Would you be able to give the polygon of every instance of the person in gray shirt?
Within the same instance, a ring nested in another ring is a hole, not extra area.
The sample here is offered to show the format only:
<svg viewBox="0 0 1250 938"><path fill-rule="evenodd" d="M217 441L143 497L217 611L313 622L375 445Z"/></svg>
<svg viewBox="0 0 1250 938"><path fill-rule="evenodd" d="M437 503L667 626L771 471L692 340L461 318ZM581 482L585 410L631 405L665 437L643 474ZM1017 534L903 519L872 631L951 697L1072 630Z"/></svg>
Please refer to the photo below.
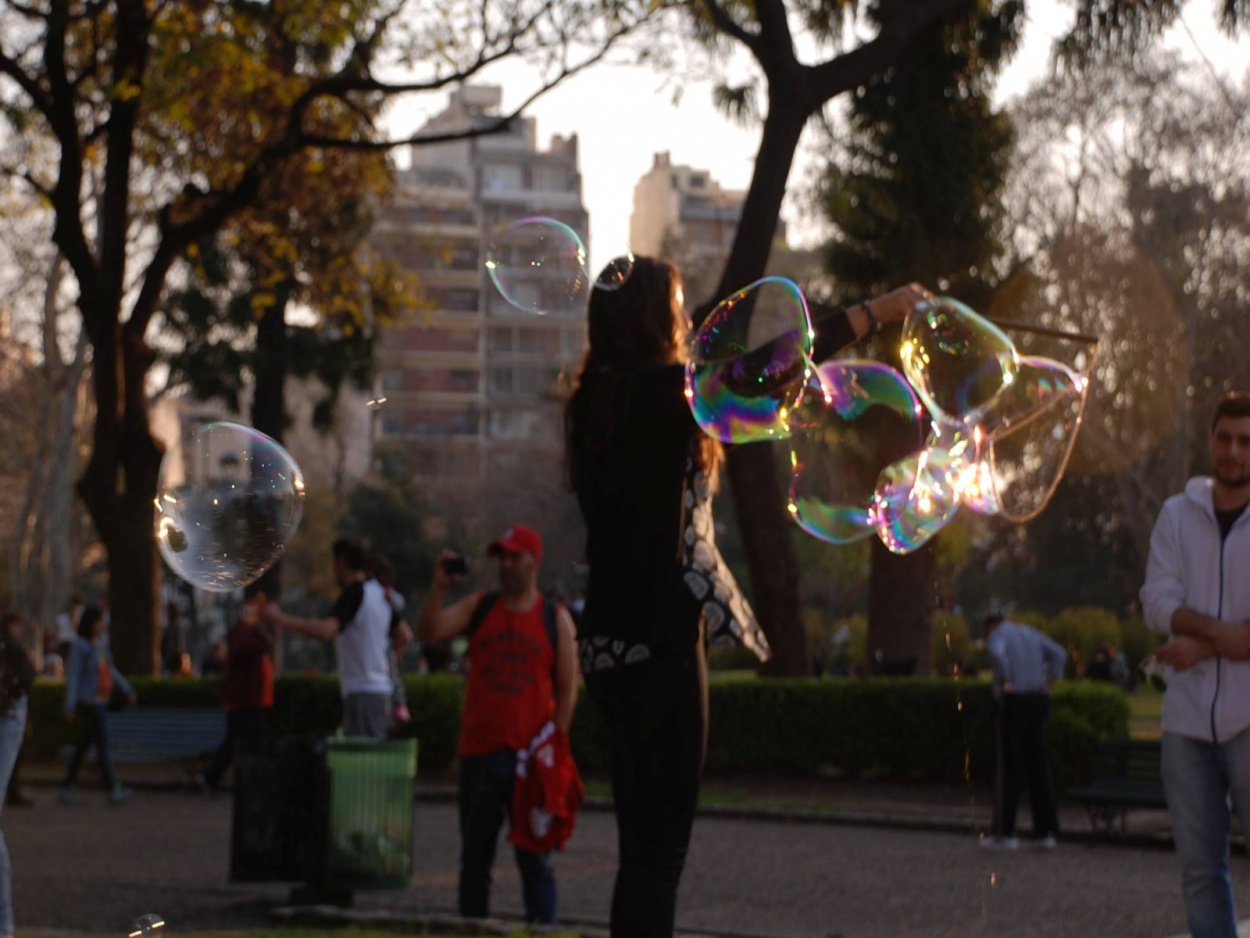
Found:
<svg viewBox="0 0 1250 938"><path fill-rule="evenodd" d="M995 801L991 835L980 842L986 849L1017 850L1016 817L1020 792L1027 783L1031 798L1034 842L1041 848L1055 849L1059 832L1058 815L1051 764L1046 742L1046 726L1050 711L1050 687L1062 676L1067 655L1063 647L1034 628L1005 620L1002 615L994 614L985 618L986 646L992 664L994 693L998 706L995 724Z"/></svg>

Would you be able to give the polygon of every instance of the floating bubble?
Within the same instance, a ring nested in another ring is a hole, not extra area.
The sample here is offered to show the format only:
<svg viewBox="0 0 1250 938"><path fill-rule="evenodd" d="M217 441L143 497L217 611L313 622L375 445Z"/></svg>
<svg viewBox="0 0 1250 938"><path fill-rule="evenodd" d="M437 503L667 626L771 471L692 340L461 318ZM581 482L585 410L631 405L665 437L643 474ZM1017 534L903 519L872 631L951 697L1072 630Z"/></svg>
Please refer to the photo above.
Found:
<svg viewBox="0 0 1250 938"><path fill-rule="evenodd" d="M922 449L927 422L922 405L902 374L886 364L860 360L833 360L818 367L819 383L809 383L795 411L795 422L805 427L791 438L792 475L788 508L797 523L809 534L829 542L843 545L872 535L877 525L872 512L879 479L883 469Z"/></svg>
<svg viewBox="0 0 1250 938"><path fill-rule="evenodd" d="M806 299L796 284L786 278L770 277L757 281L727 298L714 308L691 338L685 377L685 394L695 420L706 433L726 443L742 443L788 437L792 430L790 420L792 411L814 370L810 357L812 334Z"/></svg>
<svg viewBox="0 0 1250 938"><path fill-rule="evenodd" d="M870 516L879 539L892 553L907 554L924 545L954 517L960 507L960 498L952 483L954 468L948 461L950 455L946 451L927 449L892 464L882 471L878 481Z"/></svg>
<svg viewBox="0 0 1250 938"><path fill-rule="evenodd" d="M1055 405L1059 397L1078 393L1083 384L1083 378L1063 363L1047 358L1032 356L1020 356L1017 361L1016 375L1010 383L983 412L978 422L986 438L991 442L1030 422L1040 413Z"/></svg>
<svg viewBox="0 0 1250 938"><path fill-rule="evenodd" d="M944 297L919 304L905 319L900 352L903 371L922 400L935 416L952 421L974 422L980 415L1016 377L1017 357L1013 343L1000 329L955 299Z"/></svg>
<svg viewBox="0 0 1250 938"><path fill-rule="evenodd" d="M574 314L583 310L587 299L587 252L581 239L571 227L551 218L536 216L522 219L496 230L489 246L486 267L490 277L501 296L516 309L529 313L563 315Z"/></svg>
<svg viewBox="0 0 1250 938"><path fill-rule="evenodd" d="M1074 376L1074 383L1066 391L1049 395L1045 406L1035 409L1027 421L1016 421L1008 429L999 431L992 437L988 457L989 472L1001 516L1018 523L1030 520L1042 511L1053 495L1065 471L1077 438L1086 399L1086 382L1081 376Z"/></svg>
<svg viewBox="0 0 1250 938"><path fill-rule="evenodd" d="M620 289L633 273L635 259L632 253L627 253L617 257L610 261L600 272L594 285L597 289L611 292Z"/></svg>
<svg viewBox="0 0 1250 938"><path fill-rule="evenodd" d="M129 938L150 938L164 928L166 923L160 915L151 913L139 917L133 922Z"/></svg>
<svg viewBox="0 0 1250 938"><path fill-rule="evenodd" d="M255 581L281 557L300 522L305 488L300 468L280 444L257 430L236 423L218 422L200 426L183 452L167 454L161 465L155 515L156 537L163 557L176 574L198 588L221 592L242 588Z"/></svg>

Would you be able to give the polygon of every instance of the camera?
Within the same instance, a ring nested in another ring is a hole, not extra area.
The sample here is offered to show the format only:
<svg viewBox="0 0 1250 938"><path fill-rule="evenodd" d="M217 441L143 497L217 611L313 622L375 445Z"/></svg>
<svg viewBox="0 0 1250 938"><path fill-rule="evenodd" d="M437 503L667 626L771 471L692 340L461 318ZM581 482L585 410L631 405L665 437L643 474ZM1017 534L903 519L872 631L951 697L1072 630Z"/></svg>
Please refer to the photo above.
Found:
<svg viewBox="0 0 1250 938"><path fill-rule="evenodd" d="M462 576L467 574L469 567L468 558L461 554L455 554L441 559L441 568L446 575L453 576Z"/></svg>

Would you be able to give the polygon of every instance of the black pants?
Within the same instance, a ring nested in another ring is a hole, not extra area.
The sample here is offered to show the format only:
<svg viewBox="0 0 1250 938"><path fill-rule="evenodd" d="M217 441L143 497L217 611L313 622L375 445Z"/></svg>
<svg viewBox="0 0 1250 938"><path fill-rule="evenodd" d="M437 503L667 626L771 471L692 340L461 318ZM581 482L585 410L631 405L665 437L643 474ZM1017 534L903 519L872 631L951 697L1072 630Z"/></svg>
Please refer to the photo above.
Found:
<svg viewBox="0 0 1250 938"><path fill-rule="evenodd" d="M75 711L79 726L79 736L68 766L64 784L67 788L75 784L87 750L94 745L96 750L98 767L105 790L114 789L115 779L108 733L107 705L102 702L78 702Z"/></svg>
<svg viewBox="0 0 1250 938"><path fill-rule="evenodd" d="M268 742L268 710L262 708L228 711L226 735L218 747L204 774L204 781L210 789L217 789L224 774L234 761L236 752L252 755L263 753Z"/></svg>
<svg viewBox="0 0 1250 938"><path fill-rule="evenodd" d="M619 865L614 888L610 921L611 938L668 938L674 931L677 892L687 853L698 798L707 727L706 659L693 648L687 658L658 657L586 675L587 690L604 716L611 737L611 774L619 841Z"/></svg>
<svg viewBox="0 0 1250 938"><path fill-rule="evenodd" d="M996 722L996 783L993 834L1001 836L1014 836L1019 798L1022 788L1027 785L1031 797L1033 836L1038 838L1059 833L1057 809L1051 765L1046 742L1046 725L1050 711L1050 696L1045 693L1014 694L1008 693L1002 696Z"/></svg>

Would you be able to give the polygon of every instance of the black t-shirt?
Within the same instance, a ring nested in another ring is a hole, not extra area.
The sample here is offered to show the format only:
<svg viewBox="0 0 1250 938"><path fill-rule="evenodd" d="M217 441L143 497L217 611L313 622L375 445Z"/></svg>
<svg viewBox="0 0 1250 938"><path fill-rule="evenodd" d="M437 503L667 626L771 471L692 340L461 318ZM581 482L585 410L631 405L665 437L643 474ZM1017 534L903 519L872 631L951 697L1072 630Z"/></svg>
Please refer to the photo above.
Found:
<svg viewBox="0 0 1250 938"><path fill-rule="evenodd" d="M1237 508L1222 510L1216 508L1215 513L1221 534L1221 540L1225 539L1238 518L1244 513L1247 505L1243 505Z"/></svg>

